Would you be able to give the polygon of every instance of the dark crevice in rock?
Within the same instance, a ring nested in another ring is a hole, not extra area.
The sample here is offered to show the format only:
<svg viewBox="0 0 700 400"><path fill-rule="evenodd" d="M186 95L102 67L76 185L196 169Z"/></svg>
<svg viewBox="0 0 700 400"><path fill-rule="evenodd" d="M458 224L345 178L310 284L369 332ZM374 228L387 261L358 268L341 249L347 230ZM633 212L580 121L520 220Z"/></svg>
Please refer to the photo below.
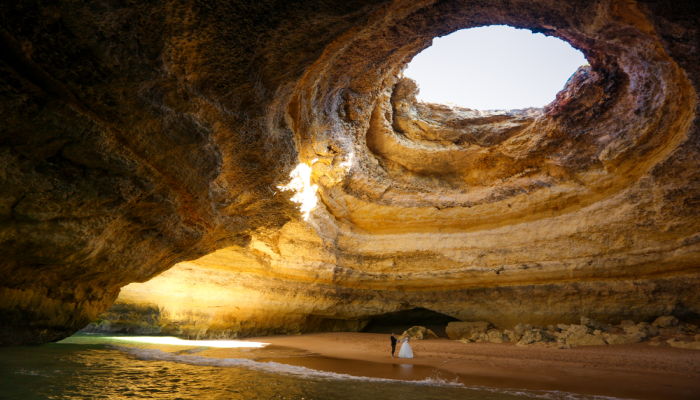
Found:
<svg viewBox="0 0 700 400"><path fill-rule="evenodd" d="M445 330L448 323L459 321L459 319L424 308L414 308L412 309L371 316L370 322L361 332L376 333L393 333L400 334L414 326L422 326L432 330L440 337L447 337Z"/></svg>

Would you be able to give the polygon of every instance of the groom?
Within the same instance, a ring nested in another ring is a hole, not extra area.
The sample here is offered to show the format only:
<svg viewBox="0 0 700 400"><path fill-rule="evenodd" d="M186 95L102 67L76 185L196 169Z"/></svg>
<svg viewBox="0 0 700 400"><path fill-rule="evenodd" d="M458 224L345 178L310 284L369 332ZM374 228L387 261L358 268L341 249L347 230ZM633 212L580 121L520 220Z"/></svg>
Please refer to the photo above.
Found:
<svg viewBox="0 0 700 400"><path fill-rule="evenodd" d="M392 349L391 354L392 358L396 358L394 356L397 340L395 337L394 333L392 333L391 336L391 347Z"/></svg>

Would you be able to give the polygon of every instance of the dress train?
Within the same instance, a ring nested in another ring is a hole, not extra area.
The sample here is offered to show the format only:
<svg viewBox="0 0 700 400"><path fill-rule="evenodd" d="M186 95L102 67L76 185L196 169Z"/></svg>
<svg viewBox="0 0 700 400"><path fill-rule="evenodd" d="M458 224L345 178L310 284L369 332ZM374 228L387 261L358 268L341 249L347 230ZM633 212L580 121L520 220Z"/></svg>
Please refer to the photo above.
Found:
<svg viewBox="0 0 700 400"><path fill-rule="evenodd" d="M406 338L406 339L400 341L403 342L398 355L399 358L413 358L413 354L412 349L408 342L410 338Z"/></svg>

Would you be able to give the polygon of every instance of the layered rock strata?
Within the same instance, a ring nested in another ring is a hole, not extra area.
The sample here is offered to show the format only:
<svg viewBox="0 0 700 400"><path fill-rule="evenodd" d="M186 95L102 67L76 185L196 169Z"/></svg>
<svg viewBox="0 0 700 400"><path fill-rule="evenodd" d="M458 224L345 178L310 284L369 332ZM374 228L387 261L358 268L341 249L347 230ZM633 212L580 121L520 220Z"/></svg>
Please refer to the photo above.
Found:
<svg viewBox="0 0 700 400"><path fill-rule="evenodd" d="M467 321L483 320L503 329L521 322L535 324L574 323L582 313L604 323L628 319L652 321L658 314L690 318L700 313L700 167L696 88L700 82L698 12L696 2L651 3L622 0L584 1L323 1L313 5L229 2L206 6L190 1L128 5L20 2L0 5L2 89L0 237L4 251L0 289L0 343L28 343L55 340L78 330L120 298L118 307L103 316L102 327L210 337L360 328L374 315L421 307ZM554 102L543 109L489 112L417 103L415 85L400 76L407 63L436 37L459 29L501 23L562 38L585 53L591 65L577 71ZM310 165L319 203L305 222L284 186L298 162Z"/></svg>

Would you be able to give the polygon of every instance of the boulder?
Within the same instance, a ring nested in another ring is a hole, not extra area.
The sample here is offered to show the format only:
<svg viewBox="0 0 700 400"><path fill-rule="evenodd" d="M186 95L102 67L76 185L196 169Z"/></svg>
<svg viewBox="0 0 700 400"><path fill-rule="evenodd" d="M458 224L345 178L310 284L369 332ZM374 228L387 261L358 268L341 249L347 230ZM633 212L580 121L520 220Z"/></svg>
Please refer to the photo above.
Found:
<svg viewBox="0 0 700 400"><path fill-rule="evenodd" d="M700 342L697 341L693 342L679 341L675 339L671 339L666 342L673 347L688 349L700 350Z"/></svg>
<svg viewBox="0 0 700 400"><path fill-rule="evenodd" d="M689 333L695 333L698 331L698 327L695 325L691 324L687 324L683 322L679 322L677 326L677 329L682 332Z"/></svg>
<svg viewBox="0 0 700 400"><path fill-rule="evenodd" d="M676 317L670 316L661 316L656 319L652 324L652 325L657 327L660 328L664 328L668 329L673 328L678 326L679 322L679 321Z"/></svg>
<svg viewBox="0 0 700 400"><path fill-rule="evenodd" d="M605 331L607 327L591 319L584 316L582 316L581 319L581 325L587 326L589 328L593 330L598 330Z"/></svg>
<svg viewBox="0 0 700 400"><path fill-rule="evenodd" d="M571 325L569 329L565 332L562 332L558 337L558 341L574 346L599 345L604 345L606 344L605 340L601 337L590 334L591 330L587 325Z"/></svg>
<svg viewBox="0 0 700 400"><path fill-rule="evenodd" d="M475 333L485 333L492 327L490 323L484 321L468 322L461 322L452 322L448 323L446 330L447 335L450 339L454 339L469 338Z"/></svg>
<svg viewBox="0 0 700 400"><path fill-rule="evenodd" d="M426 340L429 337L436 338L434 339L439 339L439 338L432 330L428 329L427 330L427 335Z"/></svg>
<svg viewBox="0 0 700 400"><path fill-rule="evenodd" d="M565 331L569 329L570 327L570 325L564 324L558 324L557 327L560 331Z"/></svg>
<svg viewBox="0 0 700 400"><path fill-rule="evenodd" d="M503 343L503 334L501 331L495 330L489 330L487 334L486 335L489 342L494 343Z"/></svg>
<svg viewBox="0 0 700 400"><path fill-rule="evenodd" d="M403 332L404 333L398 337L401 339L403 339L410 335L411 339L415 339L420 340L427 339L427 330L425 327L419 326L415 326L411 328Z"/></svg>
<svg viewBox="0 0 700 400"><path fill-rule="evenodd" d="M530 330L533 328L532 325L528 324L518 324L514 329L517 334L522 335L525 334L523 333Z"/></svg>
<svg viewBox="0 0 700 400"><path fill-rule="evenodd" d="M567 331L563 332L565 336L564 337L568 339L568 338L573 337L581 337L588 333L592 332L591 331L587 326L583 325L570 325L569 329Z"/></svg>
<svg viewBox="0 0 700 400"><path fill-rule="evenodd" d="M651 337L659 335L659 330L657 327L650 325L644 325L638 324L640 325L627 325L623 326L624 331L629 335L642 335L647 337Z"/></svg>
<svg viewBox="0 0 700 400"><path fill-rule="evenodd" d="M579 346L600 345L605 345L607 344L603 338L589 334L584 334L586 335L567 338L566 343L572 346Z"/></svg>
<svg viewBox="0 0 700 400"><path fill-rule="evenodd" d="M640 342L643 340L644 336L636 334L630 334L622 335L616 334L612 334L604 339L606 343L611 345L622 344L627 344Z"/></svg>
<svg viewBox="0 0 700 400"><path fill-rule="evenodd" d="M519 346L524 346L531 345L537 343L547 343L555 341L555 337L548 332L543 330L537 329L532 329L524 332L521 338L516 345Z"/></svg>
<svg viewBox="0 0 700 400"><path fill-rule="evenodd" d="M495 329L491 329L486 333L474 333L470 336L468 340L479 343L484 342L499 343L503 343L504 339L503 332Z"/></svg>
<svg viewBox="0 0 700 400"><path fill-rule="evenodd" d="M543 338L540 330L528 330L523 332L521 339L517 343L518 346L524 346L532 344L538 342L542 342Z"/></svg>
<svg viewBox="0 0 700 400"><path fill-rule="evenodd" d="M485 338L485 333L472 333L468 339L473 342L482 342Z"/></svg>
<svg viewBox="0 0 700 400"><path fill-rule="evenodd" d="M521 337L522 336L513 330L507 329L502 332L507 340L513 343L515 343L519 341Z"/></svg>
<svg viewBox="0 0 700 400"><path fill-rule="evenodd" d="M658 328L654 326L648 324L646 325L639 326L645 329L644 333L648 336L652 337L655 336L659 335L660 332Z"/></svg>

